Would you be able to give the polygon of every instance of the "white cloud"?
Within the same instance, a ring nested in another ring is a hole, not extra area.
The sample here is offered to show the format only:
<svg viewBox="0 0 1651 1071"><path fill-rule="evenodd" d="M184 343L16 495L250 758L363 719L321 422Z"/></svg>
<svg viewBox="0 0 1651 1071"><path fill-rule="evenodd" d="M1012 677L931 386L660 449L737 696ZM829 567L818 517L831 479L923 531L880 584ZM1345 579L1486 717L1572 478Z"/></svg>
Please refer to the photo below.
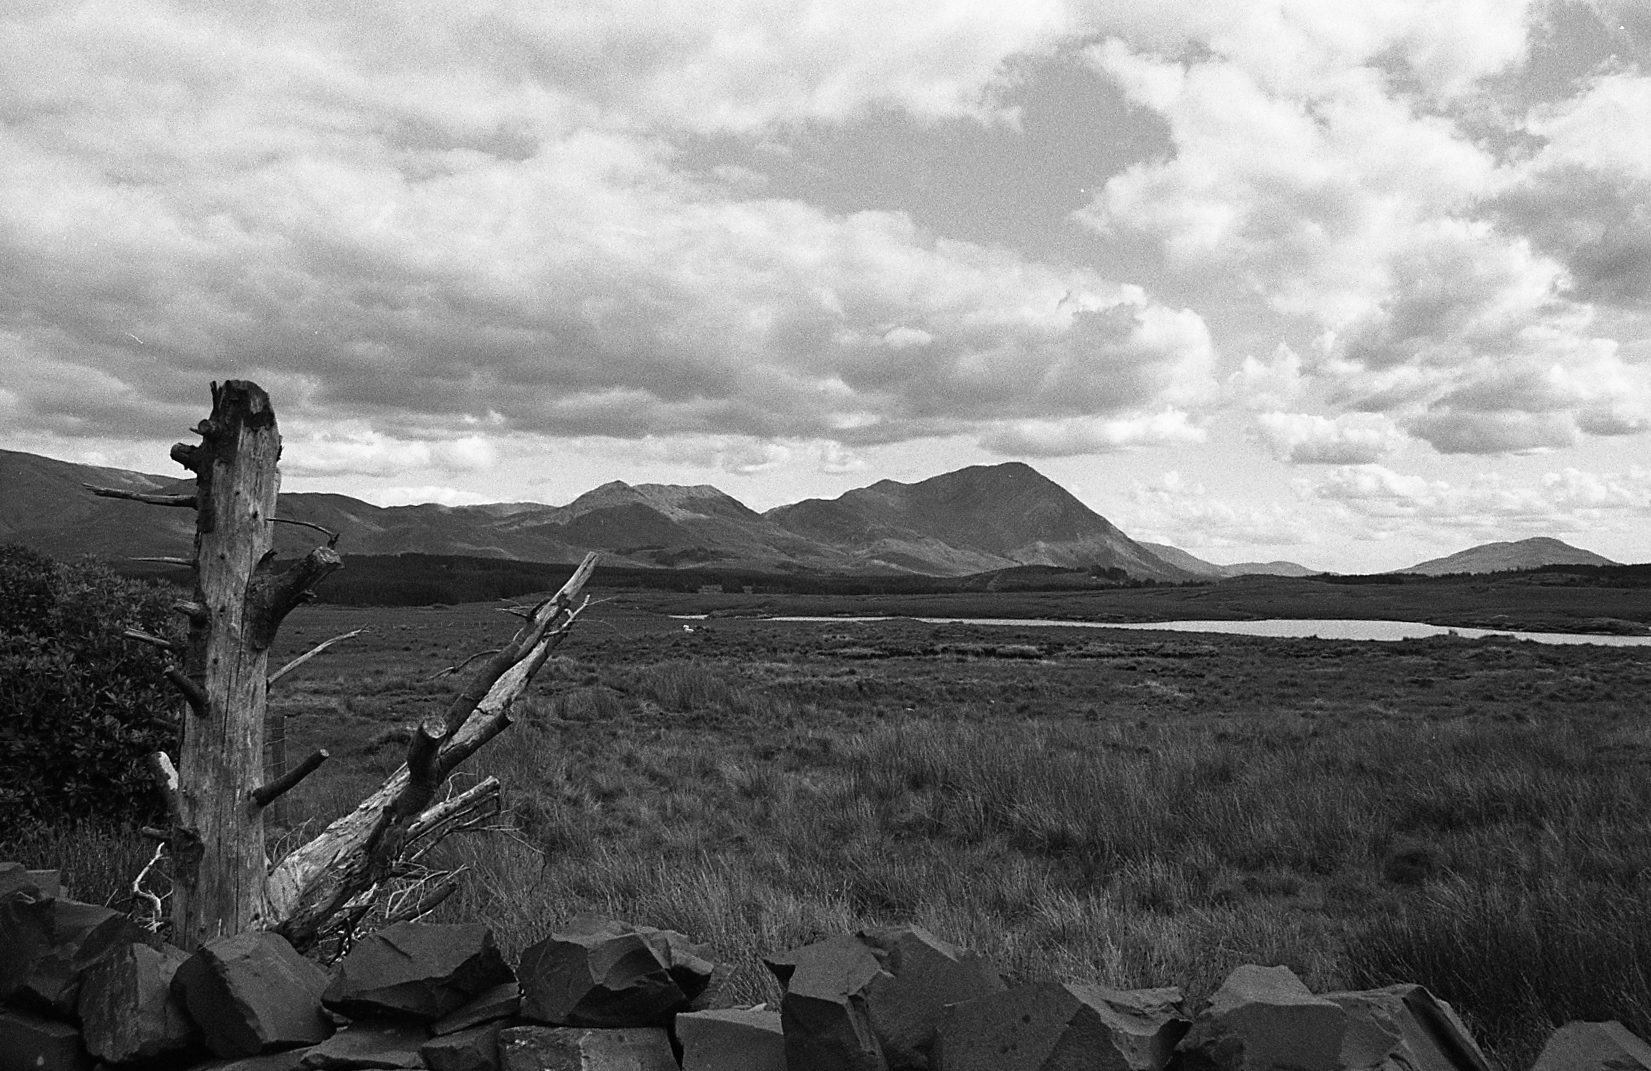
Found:
<svg viewBox="0 0 1651 1071"><path fill-rule="evenodd" d="M1274 411L1256 415L1256 424L1263 438L1281 460L1302 463L1345 465L1373 462L1387 456L1402 447L1408 437L1391 419L1381 414L1359 413L1343 414L1333 419L1311 414Z"/></svg>
<svg viewBox="0 0 1651 1071"><path fill-rule="evenodd" d="M1238 371L1229 376L1227 383L1228 392L1239 405L1252 410L1277 409L1295 404L1305 391L1301 356L1286 344L1280 343L1270 358L1264 361L1247 354Z"/></svg>
<svg viewBox="0 0 1651 1071"><path fill-rule="evenodd" d="M1126 419L1109 420L1079 417L1062 420L1025 420L1004 422L986 432L981 439L981 446L1000 454L1014 456L1063 456L1104 452L1127 447L1205 441L1206 431L1190 422L1185 411L1170 409L1159 413Z"/></svg>
<svg viewBox="0 0 1651 1071"><path fill-rule="evenodd" d="M1292 546L1314 542L1312 519L1297 506L1273 505L1263 507L1233 502L1211 492L1199 481L1187 479L1177 470L1170 470L1151 483L1134 482L1126 525L1134 538L1200 550L1234 550L1242 557L1245 548Z"/></svg>
<svg viewBox="0 0 1651 1071"><path fill-rule="evenodd" d="M376 505L386 507L433 503L446 506L460 506L475 505L490 501L486 496L439 485L421 485L417 486L398 486L365 490L360 496Z"/></svg>
<svg viewBox="0 0 1651 1071"><path fill-rule="evenodd" d="M300 478L338 475L389 476L414 471L436 471L457 473L486 471L498 462L497 450L491 442L477 436L447 440L423 441L399 439L368 428L345 433L287 434L283 440L282 471L287 475Z"/></svg>

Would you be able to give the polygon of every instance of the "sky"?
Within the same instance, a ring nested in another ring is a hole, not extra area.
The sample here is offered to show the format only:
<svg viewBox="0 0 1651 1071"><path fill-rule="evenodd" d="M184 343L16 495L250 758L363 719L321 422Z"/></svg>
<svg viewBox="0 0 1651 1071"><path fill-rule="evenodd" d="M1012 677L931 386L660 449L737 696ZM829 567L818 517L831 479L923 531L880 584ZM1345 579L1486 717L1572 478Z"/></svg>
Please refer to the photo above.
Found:
<svg viewBox="0 0 1651 1071"><path fill-rule="evenodd" d="M347 493L379 504L567 501L607 480L715 485L757 509L977 464L1027 461L1138 539L1170 543L1217 563L1285 559L1348 573L1392 569L1487 541L1551 535L1625 562L1651 561L1651 4L1643 0L876 0L243 2L11 0L0 9L0 447L170 475L167 449L209 411L211 380L254 379L271 394L284 435L283 488Z"/></svg>

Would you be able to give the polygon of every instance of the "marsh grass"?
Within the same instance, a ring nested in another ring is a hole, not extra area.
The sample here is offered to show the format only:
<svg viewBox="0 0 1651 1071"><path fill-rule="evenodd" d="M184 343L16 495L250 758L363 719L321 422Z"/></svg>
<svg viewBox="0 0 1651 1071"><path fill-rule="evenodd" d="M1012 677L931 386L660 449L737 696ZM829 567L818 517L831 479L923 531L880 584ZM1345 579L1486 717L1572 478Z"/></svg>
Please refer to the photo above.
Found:
<svg viewBox="0 0 1651 1071"><path fill-rule="evenodd" d="M1651 843L1651 741L1642 717L1651 653L1441 640L1394 645L1005 633L889 622L875 630L712 621L690 635L660 618L618 615L592 620L593 643L547 665L541 691L517 707L518 725L469 763L463 777L500 776L509 802L495 832L450 840L444 863L469 869L468 881L437 917L486 920L513 954L581 912L598 912L692 934L735 968L724 997L746 1003L779 996L760 956L860 926L911 921L992 956L1014 978L1183 986L1195 1006L1239 963L1286 963L1317 991L1415 980L1454 1002L1506 1066L1524 1066L1553 1025L1570 1017L1615 1018L1651 1034ZM451 696L446 680L407 686L456 653L484 615L459 610L384 627L385 644L356 653L375 672L313 677L285 698L294 750L309 742L337 747L340 757L299 789L294 821L315 827L359 799L399 760L393 731ZM67 834L27 844L30 865L98 854ZM374 702L344 703L352 687Z"/></svg>

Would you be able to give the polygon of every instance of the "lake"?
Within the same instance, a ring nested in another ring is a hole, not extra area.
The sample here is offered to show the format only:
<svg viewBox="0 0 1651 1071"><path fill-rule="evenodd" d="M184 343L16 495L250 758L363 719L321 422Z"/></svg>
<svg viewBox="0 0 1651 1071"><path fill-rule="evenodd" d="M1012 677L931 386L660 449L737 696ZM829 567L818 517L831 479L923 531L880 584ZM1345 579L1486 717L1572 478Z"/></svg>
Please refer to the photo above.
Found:
<svg viewBox="0 0 1651 1071"><path fill-rule="evenodd" d="M1141 623L1100 622L1050 619L912 617L903 619L933 624L957 624L989 626L1093 628L1207 633L1286 638L1313 638L1343 640L1392 641L1450 635L1471 639L1494 636L1539 643L1564 645L1589 644L1617 646L1651 646L1651 636L1628 636L1574 633L1531 632L1443 626L1403 621L1340 619L1273 619L1236 621L1188 620ZM901 619L885 616L774 616L765 620L789 622L869 623Z"/></svg>

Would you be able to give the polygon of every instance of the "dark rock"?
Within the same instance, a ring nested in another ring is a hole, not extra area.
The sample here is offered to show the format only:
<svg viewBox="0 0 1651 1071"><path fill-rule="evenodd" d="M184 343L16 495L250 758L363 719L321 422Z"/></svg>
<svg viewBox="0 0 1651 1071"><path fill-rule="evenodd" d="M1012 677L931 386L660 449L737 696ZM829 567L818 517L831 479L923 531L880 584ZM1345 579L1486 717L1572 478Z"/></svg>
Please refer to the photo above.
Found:
<svg viewBox="0 0 1651 1071"><path fill-rule="evenodd" d="M1173 988L1122 991L1099 986L1046 983L1025 986L949 1006L937 1032L932 1064L936 1071L1060 1071L1067 1068L1093 1068L1097 1071L1162 1071L1191 1023L1181 1014L1181 991Z"/></svg>
<svg viewBox="0 0 1651 1071"><path fill-rule="evenodd" d="M34 1015L21 1009L0 1008L0 1071L86 1071L93 1065L83 1046L80 1034L73 1026Z"/></svg>
<svg viewBox="0 0 1651 1071"><path fill-rule="evenodd" d="M1491 1071L1490 1066L1468 1030L1448 1004L1436 998L1420 985L1404 984L1371 990L1324 994L1324 998L1335 1003L1346 1012L1346 1030L1340 1054L1340 1066L1355 1071L1367 1068L1403 1067L1412 1071Z"/></svg>
<svg viewBox="0 0 1651 1071"><path fill-rule="evenodd" d="M304 1071L303 1062L309 1048L299 1048L261 1055L215 1060L197 1066L191 1071Z"/></svg>
<svg viewBox="0 0 1651 1071"><path fill-rule="evenodd" d="M1533 1065L1530 1071L1637 1071L1651 1068L1651 1045L1629 1031L1618 1021L1599 1022L1572 1021L1562 1026L1553 1034Z"/></svg>
<svg viewBox="0 0 1651 1071"><path fill-rule="evenodd" d="M679 1071L666 1031L660 1028L592 1029L573 1027L522 1026L506 1028L499 1035L499 1056L501 1071Z"/></svg>
<svg viewBox="0 0 1651 1071"><path fill-rule="evenodd" d="M713 970L702 949L678 934L596 918L579 918L568 929L534 945L523 953L519 967L522 1017L544 1023L571 1026L606 1027L666 1025L675 1013L687 1010L712 981Z"/></svg>
<svg viewBox="0 0 1651 1071"><path fill-rule="evenodd" d="M787 990L781 1007L791 1071L801 1068L924 1068L945 1006L1001 991L1004 985L998 972L982 957L947 944L918 927L902 926L836 938L770 957L765 961Z"/></svg>
<svg viewBox="0 0 1651 1071"><path fill-rule="evenodd" d="M504 1025L502 1021L491 1021L434 1038L420 1047L419 1053L429 1071L499 1071L499 1037Z"/></svg>
<svg viewBox="0 0 1651 1071"><path fill-rule="evenodd" d="M490 928L479 924L427 924L408 922L385 927L357 943L339 963L332 981L322 998L326 1006L354 1018L366 1016L409 1016L429 1023L456 1011L480 992L515 978L495 945Z"/></svg>
<svg viewBox="0 0 1651 1071"><path fill-rule="evenodd" d="M1289 1068L1293 1071L1336 1071L1346 1030L1346 1014L1338 1004L1312 994L1288 968L1245 965L1234 970L1194 1020L1192 1028L1175 1049L1179 1071L1271 1071L1276 1068Z"/></svg>
<svg viewBox="0 0 1651 1071"><path fill-rule="evenodd" d="M720 1009L683 1013L676 1016L674 1030L682 1051L682 1071L787 1071L781 1012L758 1007L754 1009Z"/></svg>
<svg viewBox="0 0 1651 1071"><path fill-rule="evenodd" d="M190 1016L200 1025L208 1046L218 1056L249 1056L318 1043L332 1034L332 1024L323 1011L320 999L328 984L327 976L319 967L300 956L283 938L271 933L254 931L211 941L180 965L173 979L173 991Z"/></svg>
<svg viewBox="0 0 1651 1071"><path fill-rule="evenodd" d="M418 1050L428 1039L428 1032L421 1023L402 1021L363 1021L350 1024L320 1043L308 1049L302 1063L303 1068L319 1071L358 1071L362 1069L416 1069L424 1067Z"/></svg>
<svg viewBox="0 0 1651 1071"><path fill-rule="evenodd" d="M145 944L129 943L101 958L84 974L77 1005L88 1052L104 1060L119 1063L187 1050L201 1041L199 1032L169 988L177 969L189 956L181 950L167 945L158 951Z"/></svg>
<svg viewBox="0 0 1651 1071"><path fill-rule="evenodd" d="M67 897L60 880L60 871L53 869L32 870L17 862L0 863L0 897L22 890L37 899Z"/></svg>
<svg viewBox="0 0 1651 1071"><path fill-rule="evenodd" d="M520 1006L520 992L518 983L511 981L493 987L478 994L467 1004L434 1023L431 1028L432 1034L438 1036L465 1030L480 1024L513 1017L518 1014Z"/></svg>
<svg viewBox="0 0 1651 1071"><path fill-rule="evenodd" d="M24 888L0 898L0 1000L73 1022L81 977L101 956L126 943L143 941L149 936L124 915L106 907L53 897L35 897Z"/></svg>

